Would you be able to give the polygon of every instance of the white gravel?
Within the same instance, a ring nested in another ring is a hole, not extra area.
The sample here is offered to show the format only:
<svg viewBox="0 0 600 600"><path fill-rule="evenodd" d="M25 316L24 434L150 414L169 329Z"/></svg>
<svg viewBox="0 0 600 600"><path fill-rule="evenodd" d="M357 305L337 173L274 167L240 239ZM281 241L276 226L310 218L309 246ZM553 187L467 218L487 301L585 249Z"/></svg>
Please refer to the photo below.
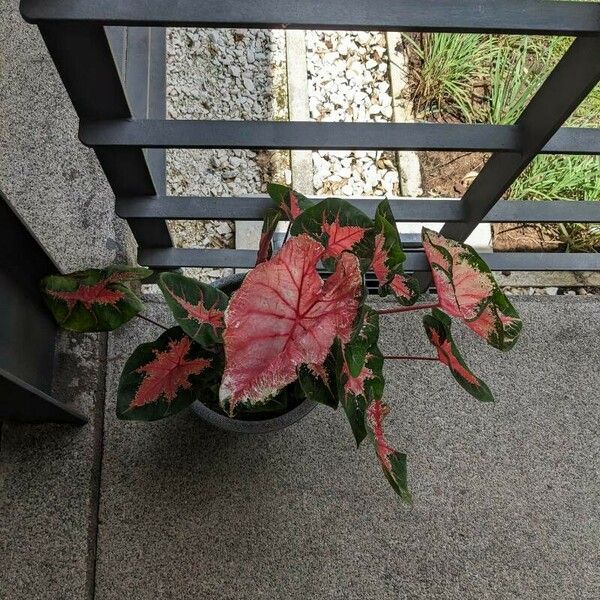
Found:
<svg viewBox="0 0 600 600"><path fill-rule="evenodd" d="M194 28L176 28L168 31L167 78L167 106L169 119L269 120L286 118L287 100L285 77L285 36L283 31L249 30L206 30ZM167 153L167 182L169 195L204 196L250 195L265 191L267 182L272 178L271 155L239 150L172 150ZM177 246L206 248L233 247L234 236L233 223L213 221L175 221L168 223ZM194 269L191 273L209 281L228 273L230 270Z"/></svg>
<svg viewBox="0 0 600 600"><path fill-rule="evenodd" d="M338 32L308 31L306 35L307 45L307 63L309 82L309 107L311 118L317 121L356 122L390 122L393 117L392 97L390 87L388 58L385 35L377 32ZM389 152L331 152L322 151L313 153L314 176L313 183L318 195L367 196L399 195L399 176L394 154Z"/></svg>

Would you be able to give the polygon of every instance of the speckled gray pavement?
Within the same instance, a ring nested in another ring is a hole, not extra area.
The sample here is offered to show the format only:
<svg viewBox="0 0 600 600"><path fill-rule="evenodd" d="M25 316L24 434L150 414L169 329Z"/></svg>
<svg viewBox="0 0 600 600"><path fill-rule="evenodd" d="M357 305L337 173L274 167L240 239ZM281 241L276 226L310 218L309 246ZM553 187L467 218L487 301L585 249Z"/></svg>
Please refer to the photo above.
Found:
<svg viewBox="0 0 600 600"><path fill-rule="evenodd" d="M504 355L479 343L469 331L458 326L457 335L468 361L496 392L496 405L480 404L464 394L440 364L397 363L386 366L387 399L394 409L388 425L391 439L409 454L410 476L415 502L412 508L401 507L388 487L368 446L356 451L343 415L320 406L300 424L280 433L254 438L211 430L188 412L168 421L150 425L118 422L114 414L115 385L124 357L137 343L160 332L136 323L111 336L95 595L98 600L195 598L212 599L483 599L592 599L600 597L600 551L598 450L600 302L578 298L557 297L516 300L526 325L522 339L514 352ZM385 317L383 340L387 352L428 352L418 316ZM154 317L164 318L159 306L154 307Z"/></svg>

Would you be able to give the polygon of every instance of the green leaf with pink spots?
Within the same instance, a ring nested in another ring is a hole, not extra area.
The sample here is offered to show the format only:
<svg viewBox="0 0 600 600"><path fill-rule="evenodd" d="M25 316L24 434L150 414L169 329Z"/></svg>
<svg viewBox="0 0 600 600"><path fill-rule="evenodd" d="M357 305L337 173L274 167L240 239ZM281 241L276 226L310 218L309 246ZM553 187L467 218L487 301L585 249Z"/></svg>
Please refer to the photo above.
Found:
<svg viewBox="0 0 600 600"><path fill-rule="evenodd" d="M451 318L440 310L434 309L431 315L426 315L423 320L428 338L437 351L439 361L448 367L456 381L470 394L480 401L491 402L495 400L487 385L470 370L457 348L451 335Z"/></svg>
<svg viewBox="0 0 600 600"><path fill-rule="evenodd" d="M90 332L113 331L141 312L143 308L143 304L127 285L128 282L143 280L151 275L152 271L148 269L123 266L113 266L103 269L91 269L63 275L51 275L41 280L41 289L46 303L57 322L62 328L77 332Z"/></svg>
<svg viewBox="0 0 600 600"><path fill-rule="evenodd" d="M177 322L188 336L207 349L211 349L217 344L222 343L222 333L225 327L224 316L229 300L226 294L214 287L176 273L162 273L159 279L159 285L165 299Z"/></svg>
<svg viewBox="0 0 600 600"><path fill-rule="evenodd" d="M417 280L404 274L403 267L406 257L402 247L400 236L397 228L395 219L388 201L386 200L378 205L375 218L375 244L371 267L380 284L379 291L380 296L384 297L390 294L394 295L400 304L407 306L415 303L420 295L420 287Z"/></svg>
<svg viewBox="0 0 600 600"><path fill-rule="evenodd" d="M334 270L336 262L343 252L349 252L358 257L363 272L367 269L371 263L374 246L374 236L373 223L364 213L347 202L341 199L329 198L304 211L294 222L291 229L291 235L296 236L307 234L324 246L325 250L321 259L325 267L330 270Z"/></svg>
<svg viewBox="0 0 600 600"><path fill-rule="evenodd" d="M272 257L272 239L280 221L294 221L305 210L314 204L308 198L286 186L277 184L268 184L267 191L273 202L273 206L266 211L263 221L263 224L257 257L256 265L260 264L268 260Z"/></svg>
<svg viewBox="0 0 600 600"><path fill-rule="evenodd" d="M153 421L174 415L201 398L217 403L219 382L223 371L223 362L222 353L209 352L186 335L180 327L174 327L161 335L156 341L140 345L126 362L120 378L117 397L117 417L127 420Z"/></svg>
<svg viewBox="0 0 600 600"><path fill-rule="evenodd" d="M511 349L518 339L522 326L522 322L517 312L497 284L488 266L472 247L447 238L433 231L423 228L423 246L430 264L441 307L448 315L461 318L471 330L483 338L492 346L503 351Z"/></svg>
<svg viewBox="0 0 600 600"><path fill-rule="evenodd" d="M375 398L369 405L366 410L366 423L367 429L375 447L378 460L388 481L394 490L404 502L411 503L412 499L408 488L407 469L407 459L406 455L397 451L387 443L384 431L384 420L389 412L389 406L380 398Z"/></svg>

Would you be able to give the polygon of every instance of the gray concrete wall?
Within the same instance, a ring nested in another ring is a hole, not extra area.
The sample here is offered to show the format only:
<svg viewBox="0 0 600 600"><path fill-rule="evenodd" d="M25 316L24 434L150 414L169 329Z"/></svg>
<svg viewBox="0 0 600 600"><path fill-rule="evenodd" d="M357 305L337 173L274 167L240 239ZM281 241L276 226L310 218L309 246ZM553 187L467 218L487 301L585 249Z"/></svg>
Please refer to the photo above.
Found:
<svg viewBox="0 0 600 600"><path fill-rule="evenodd" d="M78 123L76 114L36 27L26 24L20 17L17 0L0 0L0 187L61 269L66 271L111 263L115 259L125 231L114 217L114 198L93 152L82 145L77 138Z"/></svg>

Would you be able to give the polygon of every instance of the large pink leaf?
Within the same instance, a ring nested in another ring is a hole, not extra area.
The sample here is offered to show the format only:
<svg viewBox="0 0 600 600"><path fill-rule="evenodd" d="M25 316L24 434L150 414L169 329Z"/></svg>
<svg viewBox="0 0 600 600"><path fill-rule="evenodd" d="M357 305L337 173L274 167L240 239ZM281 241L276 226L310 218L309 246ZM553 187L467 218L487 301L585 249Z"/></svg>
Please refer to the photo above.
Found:
<svg viewBox="0 0 600 600"><path fill-rule="evenodd" d="M439 299L440 307L449 315L461 318L476 333L485 339L491 345L501 350L508 350L515 344L521 329L522 323L517 312L498 286L489 268L477 253L469 246L447 238L431 230L423 229L423 246L430 264Z"/></svg>
<svg viewBox="0 0 600 600"><path fill-rule="evenodd" d="M246 278L237 293L233 296L226 314L226 328L224 335L226 366L220 393L222 403L232 413L239 402L260 403L296 379L298 368L304 364L322 365L336 337L346 342L350 337L358 309L363 286L358 260L348 252L342 255L332 276L324 283L315 268L325 248L306 234L289 240L273 259L256 267Z"/></svg>
<svg viewBox="0 0 600 600"><path fill-rule="evenodd" d="M407 502L411 502L411 496L408 489L407 474L406 455L398 452L390 446L385 437L383 423L385 418L389 412L389 407L380 399L374 399L369 405L366 410L366 423L371 435L376 451L376 453L385 475L392 487L401 498Z"/></svg>

